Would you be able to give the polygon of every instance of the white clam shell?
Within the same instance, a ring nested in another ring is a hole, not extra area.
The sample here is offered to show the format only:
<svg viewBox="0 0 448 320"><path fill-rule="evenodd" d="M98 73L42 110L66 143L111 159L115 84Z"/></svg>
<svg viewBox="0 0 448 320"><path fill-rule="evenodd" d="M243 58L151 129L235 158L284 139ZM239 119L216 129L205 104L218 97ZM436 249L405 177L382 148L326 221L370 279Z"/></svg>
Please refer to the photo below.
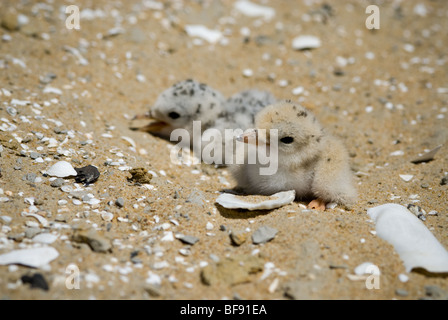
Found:
<svg viewBox="0 0 448 320"><path fill-rule="evenodd" d="M278 208L288 204L294 201L295 197L295 193L295 190L285 191L274 194L270 196L275 198L254 203L242 200L241 198L235 195L227 193L221 194L216 200L217 203L226 208L231 209L236 209L259 210L268 210Z"/></svg>
<svg viewBox="0 0 448 320"><path fill-rule="evenodd" d="M75 176L78 174L77 173L74 168L69 162L65 161L59 161L50 167L46 172L48 175L62 178L64 177Z"/></svg>
<svg viewBox="0 0 448 320"><path fill-rule="evenodd" d="M377 234L381 238L392 244L404 263L407 273L415 268L423 268L430 272L437 273L443 273L448 272L448 252L420 220L407 209L403 206L389 203L368 209L367 214L375 221Z"/></svg>
<svg viewBox="0 0 448 320"><path fill-rule="evenodd" d="M23 265L34 268L38 268L48 264L50 262L58 257L59 255L58 251L52 247L42 247L38 248L34 248L28 249L16 250L0 255L0 265L17 264Z"/></svg>

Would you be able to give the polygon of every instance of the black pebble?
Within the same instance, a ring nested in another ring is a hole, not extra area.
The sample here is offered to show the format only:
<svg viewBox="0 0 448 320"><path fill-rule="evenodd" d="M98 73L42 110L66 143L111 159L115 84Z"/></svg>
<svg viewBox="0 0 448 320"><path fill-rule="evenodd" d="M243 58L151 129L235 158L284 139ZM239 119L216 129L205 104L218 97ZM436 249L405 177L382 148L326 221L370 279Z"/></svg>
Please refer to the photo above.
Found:
<svg viewBox="0 0 448 320"><path fill-rule="evenodd" d="M94 182L99 178L100 174L99 170L94 166L90 165L88 165L88 166L80 168L75 168L76 173L77 171L77 176L75 177L75 181L79 183L89 184Z"/></svg>
<svg viewBox="0 0 448 320"><path fill-rule="evenodd" d="M48 292L49 289L48 284L43 275L39 273L35 273L33 276L25 275L21 277L21 281L25 284L25 283L29 283L32 289L33 288L38 288Z"/></svg>
<svg viewBox="0 0 448 320"><path fill-rule="evenodd" d="M443 177L440 182L440 185L447 185L448 183L448 177Z"/></svg>

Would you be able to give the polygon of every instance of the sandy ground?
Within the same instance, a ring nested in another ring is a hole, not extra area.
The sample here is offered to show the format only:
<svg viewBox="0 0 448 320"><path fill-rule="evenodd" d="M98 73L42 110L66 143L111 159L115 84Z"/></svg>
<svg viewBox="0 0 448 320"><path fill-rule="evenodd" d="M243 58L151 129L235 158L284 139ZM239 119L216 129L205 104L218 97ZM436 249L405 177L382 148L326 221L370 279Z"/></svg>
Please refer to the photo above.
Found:
<svg viewBox="0 0 448 320"><path fill-rule="evenodd" d="M32 229L58 236L51 245L60 255L46 266L36 269L23 266L0 266L0 298L5 299L401 299L415 299L446 295L448 278L407 271L393 247L374 234L375 227L365 210L384 203L417 204L427 211L438 211L423 222L447 249L448 214L447 185L440 184L448 169L447 136L448 6L446 1L388 1L380 4L380 30L368 30L365 25L367 1L259 1L276 12L271 19L248 17L234 9L234 1L168 1L162 6L162 1L76 1L81 13L80 30L66 28L65 1L1 1L0 56L0 108L2 147L0 162L0 216L8 216L0 221L0 254L19 249L44 246L31 239ZM298 202L270 211L227 210L214 204L219 192L235 185L227 170L205 165L177 165L170 162L170 142L129 128L146 124L130 122L133 115L147 111L159 93L177 81L189 78L204 82L228 96L247 88L270 90L276 97L314 103L314 112L329 131L342 138L349 151L359 193L358 203L349 211L337 207L323 212L303 210ZM70 161L74 167L97 166L102 176L88 187L66 178L65 186L78 187L101 201L91 205L56 187L41 172L58 160ZM364 262L372 262L381 270L380 289L367 289L365 279L353 280L354 268ZM75 232L92 228L113 248L105 253L93 251L87 244L74 241ZM192 23L221 31L224 38L214 44L187 35L183 28ZM209 286L200 279L205 268L216 268L218 259L223 268L234 268L239 280L217 275ZM292 48L292 39L300 35L312 35L321 39L321 47L301 52ZM128 168L144 168L155 173L148 188L129 181ZM249 236L262 225L279 230L273 241L255 246ZM421 152L445 143L432 162L416 164L409 162ZM40 273L48 284L50 290L32 289L20 277ZM79 269L79 289L69 289L66 285L72 263ZM228 231L247 231L247 240L239 246L232 244ZM179 233L200 239L192 246L171 237ZM36 212L48 221L47 227L21 212ZM414 175L408 183L398 175ZM114 204L121 196L123 207ZM247 68L252 70L252 76L244 75Z"/></svg>

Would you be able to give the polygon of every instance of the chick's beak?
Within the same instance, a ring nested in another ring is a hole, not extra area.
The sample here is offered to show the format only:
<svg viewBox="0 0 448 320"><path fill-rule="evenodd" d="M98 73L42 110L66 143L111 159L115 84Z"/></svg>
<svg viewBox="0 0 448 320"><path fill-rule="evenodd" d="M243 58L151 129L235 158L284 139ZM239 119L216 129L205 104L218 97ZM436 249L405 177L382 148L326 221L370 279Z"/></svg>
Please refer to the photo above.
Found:
<svg viewBox="0 0 448 320"><path fill-rule="evenodd" d="M152 122L146 126L145 127L145 131L152 132L157 132L161 131L169 126L170 125L162 121L154 121L156 122Z"/></svg>
<svg viewBox="0 0 448 320"><path fill-rule="evenodd" d="M163 121L157 120L159 119L154 118L154 117L150 110L149 112L142 114L141 114L134 116L132 120L136 120L145 119L156 120L139 129L141 131L143 131L151 133L156 133L161 131L165 129L169 126L169 124Z"/></svg>

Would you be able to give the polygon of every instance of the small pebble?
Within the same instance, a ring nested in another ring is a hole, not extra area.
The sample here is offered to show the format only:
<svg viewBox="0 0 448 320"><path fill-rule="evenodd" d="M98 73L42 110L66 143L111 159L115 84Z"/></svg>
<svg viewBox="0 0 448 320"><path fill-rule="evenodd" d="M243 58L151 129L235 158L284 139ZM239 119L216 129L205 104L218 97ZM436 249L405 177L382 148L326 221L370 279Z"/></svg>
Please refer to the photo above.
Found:
<svg viewBox="0 0 448 320"><path fill-rule="evenodd" d="M408 204L407 209L410 211L421 220L424 221L426 220L426 216L425 218L426 212L421 207L413 204Z"/></svg>
<svg viewBox="0 0 448 320"><path fill-rule="evenodd" d="M81 168L74 168L77 173L76 178L75 176L75 181L79 183L90 184L94 182L99 178L100 174L99 170L94 166L93 165L89 165Z"/></svg>
<svg viewBox="0 0 448 320"><path fill-rule="evenodd" d="M51 187L55 187L55 188L63 186L65 182L64 179L60 178L56 178L58 179L53 180L50 184Z"/></svg>
<svg viewBox="0 0 448 320"><path fill-rule="evenodd" d="M8 216L0 216L0 221L5 224L8 225L9 225L12 220L12 218Z"/></svg>
<svg viewBox="0 0 448 320"><path fill-rule="evenodd" d="M30 154L30 158L32 159L36 159L42 156L40 155L42 154L40 154L36 152L31 152Z"/></svg>
<svg viewBox="0 0 448 320"><path fill-rule="evenodd" d="M253 243L256 244L266 243L274 238L278 231L277 229L266 226L262 226L253 233L252 238Z"/></svg>
<svg viewBox="0 0 448 320"><path fill-rule="evenodd" d="M232 230L229 236L231 240L234 245L239 246L243 244L247 239L248 235L248 233L244 231L236 231Z"/></svg>
<svg viewBox="0 0 448 320"><path fill-rule="evenodd" d="M37 177L38 176L34 173L27 173L22 179L26 181L28 181L32 183L34 183Z"/></svg>
<svg viewBox="0 0 448 320"><path fill-rule="evenodd" d="M13 107L7 107L6 110L9 115L13 116L13 117L17 115L17 109Z"/></svg>
<svg viewBox="0 0 448 320"><path fill-rule="evenodd" d="M21 281L25 284L30 284L31 289L32 288L37 288L46 291L50 290L47 282L43 276L43 275L39 273L35 273L33 276L25 275L21 277Z"/></svg>
<svg viewBox="0 0 448 320"><path fill-rule="evenodd" d="M440 185L447 185L448 183L448 176L444 177L443 177L440 182Z"/></svg>
<svg viewBox="0 0 448 320"><path fill-rule="evenodd" d="M72 237L72 240L76 242L88 244L92 250L92 251L97 252L106 253L112 251L112 246L109 240L96 233L94 229L89 230L76 232Z"/></svg>
<svg viewBox="0 0 448 320"><path fill-rule="evenodd" d="M400 281L404 283L408 281L409 279L409 277L405 274L399 274L398 277Z"/></svg>
<svg viewBox="0 0 448 320"><path fill-rule="evenodd" d="M57 214L55 217L55 221L60 222L65 222L67 221L67 217L65 215L61 214Z"/></svg>
<svg viewBox="0 0 448 320"><path fill-rule="evenodd" d="M25 230L25 237L29 239L31 239L35 237L38 234L42 232L43 231L39 228L30 227Z"/></svg>
<svg viewBox="0 0 448 320"><path fill-rule="evenodd" d="M403 289L396 289L395 292L395 294L399 296L404 297L408 296L408 291L407 291Z"/></svg>
<svg viewBox="0 0 448 320"><path fill-rule="evenodd" d="M184 243L188 244L193 245L199 241L199 238L192 236L188 235L184 235L178 238L178 239Z"/></svg>
<svg viewBox="0 0 448 320"><path fill-rule="evenodd" d="M122 208L124 205L124 199L121 197L120 197L116 199L115 203L118 207Z"/></svg>
<svg viewBox="0 0 448 320"><path fill-rule="evenodd" d="M9 10L2 15L1 26L7 30L10 31L15 31L19 29L20 27L19 21L17 13L13 12Z"/></svg>
<svg viewBox="0 0 448 320"><path fill-rule="evenodd" d="M448 299L448 292L440 288L439 286L435 285L427 285L426 287L425 285L425 290L426 296L434 299L438 299L442 300L444 299Z"/></svg>

